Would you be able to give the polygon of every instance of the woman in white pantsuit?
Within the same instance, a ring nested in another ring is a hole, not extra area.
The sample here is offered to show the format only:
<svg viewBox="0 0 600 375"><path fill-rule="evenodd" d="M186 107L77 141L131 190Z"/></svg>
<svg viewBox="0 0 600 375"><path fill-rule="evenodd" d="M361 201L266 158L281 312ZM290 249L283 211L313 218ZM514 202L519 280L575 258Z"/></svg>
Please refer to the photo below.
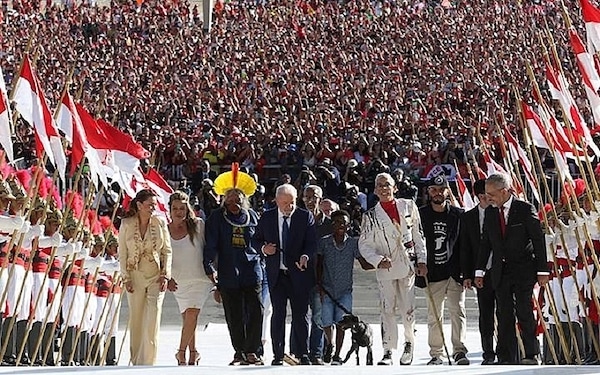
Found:
<svg viewBox="0 0 600 375"><path fill-rule="evenodd" d="M119 235L119 243L121 272L128 294L131 362L134 365L154 365L156 360L160 322L164 293L167 287L167 282L171 277L171 244L166 222L153 214L157 204L155 194L150 190L141 190L131 202L127 213L121 224Z"/></svg>

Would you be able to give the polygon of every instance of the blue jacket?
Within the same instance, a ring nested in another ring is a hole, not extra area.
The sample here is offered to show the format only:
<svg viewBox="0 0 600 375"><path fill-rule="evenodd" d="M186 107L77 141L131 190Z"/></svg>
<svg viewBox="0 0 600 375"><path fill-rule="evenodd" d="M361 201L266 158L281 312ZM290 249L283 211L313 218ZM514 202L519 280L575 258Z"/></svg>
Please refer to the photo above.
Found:
<svg viewBox="0 0 600 375"><path fill-rule="evenodd" d="M258 286L262 283L262 273L260 249L253 248L251 241L258 223L258 215L252 210L247 210L248 219L242 226L235 226L225 216L225 209L221 208L212 212L206 223L205 232L206 240L203 263L207 276L218 271L218 286L224 288L234 288Z"/></svg>

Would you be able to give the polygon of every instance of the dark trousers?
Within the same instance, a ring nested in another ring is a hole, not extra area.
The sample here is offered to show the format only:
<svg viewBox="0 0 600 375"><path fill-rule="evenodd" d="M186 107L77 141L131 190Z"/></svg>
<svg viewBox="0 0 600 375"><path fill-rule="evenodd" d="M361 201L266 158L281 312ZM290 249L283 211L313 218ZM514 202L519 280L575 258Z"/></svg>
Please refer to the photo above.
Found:
<svg viewBox="0 0 600 375"><path fill-rule="evenodd" d="M223 306L232 344L236 354L247 353L257 353L261 345L261 340L263 316L263 308L261 294L261 286L257 285L252 287L232 288L220 288Z"/></svg>
<svg viewBox="0 0 600 375"><path fill-rule="evenodd" d="M525 352L525 358L531 359L539 354L539 343L536 336L536 324L533 313L532 297L534 282L534 277L527 281L523 280L523 277L518 277L509 273L505 273L496 289L498 322L498 341L497 354L499 361L503 362L514 363L517 357L517 351L515 321L515 314L521 329L521 336Z"/></svg>
<svg viewBox="0 0 600 375"><path fill-rule="evenodd" d="M271 320L271 338L274 358L279 360L283 359L285 346L285 322L287 311L287 301L290 301L292 316L291 328L292 330L292 336L296 337L295 355L301 356L308 355L308 340L309 324L308 313L309 295L310 289L304 286L299 285L295 288L289 275L280 272L276 282L270 289L273 312Z"/></svg>
<svg viewBox="0 0 600 375"><path fill-rule="evenodd" d="M492 285L491 276L491 272L486 272L484 279L484 284L483 288L477 290L477 298L479 313L479 330L481 338L481 343L483 352L482 356L484 360L495 360L494 340L496 304L496 295Z"/></svg>
<svg viewBox="0 0 600 375"><path fill-rule="evenodd" d="M311 321L309 339L309 356L311 360L323 357L324 341L324 332L322 328L321 317L321 304L319 292L317 291L316 287L311 290L310 295L309 304L311 312ZM299 358L300 356L297 351L297 338L292 330L290 338L290 353Z"/></svg>

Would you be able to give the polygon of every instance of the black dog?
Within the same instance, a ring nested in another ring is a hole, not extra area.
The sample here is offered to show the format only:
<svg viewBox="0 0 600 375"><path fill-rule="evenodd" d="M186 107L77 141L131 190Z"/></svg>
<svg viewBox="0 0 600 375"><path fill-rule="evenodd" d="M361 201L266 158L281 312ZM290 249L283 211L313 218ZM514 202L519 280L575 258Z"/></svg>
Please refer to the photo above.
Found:
<svg viewBox="0 0 600 375"><path fill-rule="evenodd" d="M372 329L367 323L360 321L358 317L352 314L347 314L343 316L342 321L338 323L338 327L339 327L345 330L350 329L352 336L352 346L343 361L343 364L347 362L353 352L356 352L356 364L360 365L359 354L359 347L367 347L367 365L373 365L373 356L372 352L373 336Z"/></svg>

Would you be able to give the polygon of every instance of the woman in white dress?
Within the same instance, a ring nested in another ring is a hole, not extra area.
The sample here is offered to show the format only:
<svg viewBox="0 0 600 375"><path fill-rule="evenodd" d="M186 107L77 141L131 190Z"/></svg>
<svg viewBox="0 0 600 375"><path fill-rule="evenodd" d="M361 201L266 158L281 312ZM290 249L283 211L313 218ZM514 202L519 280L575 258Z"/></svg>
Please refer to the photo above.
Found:
<svg viewBox="0 0 600 375"><path fill-rule="evenodd" d="M196 217L190 204L188 195L180 191L176 191L170 196L169 203L171 222L168 227L170 233L173 252L172 269L172 277L168 284L168 289L173 292L182 315L183 323L179 348L176 354L178 365L197 365L201 357L196 349L195 336L198 316L202 307L210 294L213 284L206 275L203 266L203 251L205 243L204 230L205 226L204 221ZM189 348L189 357L186 355Z"/></svg>

